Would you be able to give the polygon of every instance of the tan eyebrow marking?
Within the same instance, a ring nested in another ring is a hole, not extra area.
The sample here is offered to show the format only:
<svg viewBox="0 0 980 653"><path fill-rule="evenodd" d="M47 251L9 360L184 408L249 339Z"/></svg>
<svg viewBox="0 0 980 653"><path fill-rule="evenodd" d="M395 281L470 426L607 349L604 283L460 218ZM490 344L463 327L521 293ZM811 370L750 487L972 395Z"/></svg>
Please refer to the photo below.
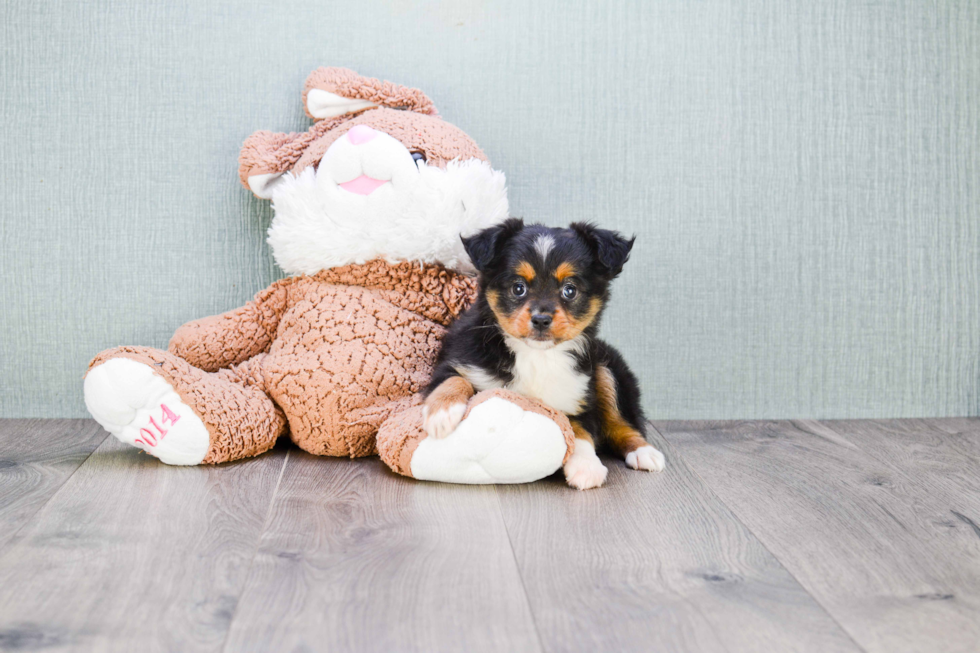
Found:
<svg viewBox="0 0 980 653"><path fill-rule="evenodd" d="M569 262L563 262L557 268L554 275L559 282L564 281L566 278L574 276L576 273L575 267Z"/></svg>
<svg viewBox="0 0 980 653"><path fill-rule="evenodd" d="M528 281L533 281L536 275L535 271L533 267L528 261L523 261L517 266L516 270L517 274L523 277Z"/></svg>

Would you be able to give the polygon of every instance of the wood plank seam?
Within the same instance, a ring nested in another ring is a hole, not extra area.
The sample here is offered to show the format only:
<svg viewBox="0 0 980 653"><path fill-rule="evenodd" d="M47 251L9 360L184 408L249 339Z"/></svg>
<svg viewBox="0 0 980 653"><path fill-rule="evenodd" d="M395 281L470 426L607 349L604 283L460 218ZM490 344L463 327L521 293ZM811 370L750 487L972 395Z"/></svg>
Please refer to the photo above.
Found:
<svg viewBox="0 0 980 653"><path fill-rule="evenodd" d="M858 649L867 653L867 649L858 643L851 632L829 611L827 606L822 602L808 589L806 584L795 574L791 570L777 554L766 544L765 539L753 530L721 495L717 493L695 467L685 459L687 465L709 493L713 496L726 508L733 518L745 528L755 539L763 549L767 551L786 573L793 578L802 589L824 613L846 636L854 645ZM648 420L648 427L655 432L664 442L671 442L656 427L654 423ZM678 447L671 446L673 457L684 458Z"/></svg>
<svg viewBox="0 0 980 653"><path fill-rule="evenodd" d="M75 474L89 459L95 452L105 441L109 434L105 431L105 436L99 440L99 444L91 450L79 464L75 468L62 482L52 494L30 514L30 518L24 520L24 522L11 533L8 540L0 548L0 558L2 558L3 552L16 542L18 534L26 527L30 525L34 522L34 518L56 497Z"/></svg>
<svg viewBox="0 0 980 653"><path fill-rule="evenodd" d="M269 525L275 504L275 500L278 494L285 471L289 464L291 449L287 449L285 457L274 489L270 496L269 504L267 509L267 513L264 519L262 528L257 533L253 553L244 577L245 581L243 582L227 627L224 640L220 649L223 653L226 649L228 644L228 638L237 617L238 609L243 593L246 591L248 579L258 555L260 543L265 532Z"/></svg>
<svg viewBox="0 0 980 653"><path fill-rule="evenodd" d="M418 482L394 474L377 459L349 460L319 457L296 451L278 490L271 519L265 531L225 646L226 651L306 650L540 650L538 636L509 548L502 517L493 518L495 490L491 487ZM452 619L443 615L447 605L452 606Z"/></svg>
<svg viewBox="0 0 980 653"><path fill-rule="evenodd" d="M543 653L548 650L544 644L531 598L527 591L525 579L515 551L512 536L505 517L501 501L500 494L494 486L494 494L500 520L503 525L510 549L512 560L521 584L521 589L525 597L532 624L534 628L539 648Z"/></svg>
<svg viewBox="0 0 980 653"><path fill-rule="evenodd" d="M966 430L974 436L954 439L946 420L781 420L767 421L657 422L699 467L719 494L724 496L759 533L809 592L820 600L867 650L894 651L944 650L977 651L976 576L977 530L954 514L980 514L977 498L978 441L975 429Z"/></svg>

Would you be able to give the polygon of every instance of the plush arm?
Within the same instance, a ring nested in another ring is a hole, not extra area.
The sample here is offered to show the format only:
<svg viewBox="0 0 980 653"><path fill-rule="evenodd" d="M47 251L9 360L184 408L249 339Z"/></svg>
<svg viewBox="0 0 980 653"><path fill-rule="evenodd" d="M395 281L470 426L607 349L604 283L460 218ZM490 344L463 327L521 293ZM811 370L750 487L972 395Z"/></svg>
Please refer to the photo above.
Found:
<svg viewBox="0 0 980 653"><path fill-rule="evenodd" d="M238 364L260 353L267 352L276 334L281 315L286 308L289 279L276 283L257 294L253 300L241 307L222 314L192 321L178 328L170 341L168 350L197 368L211 372Z"/></svg>
<svg viewBox="0 0 980 653"><path fill-rule="evenodd" d="M463 420L453 433L442 439L428 438L422 427L422 407L418 399L407 409L394 412L379 428L376 440L378 452L382 460L396 473L422 480L472 484L531 482L550 475L561 468L574 449L574 432L566 416L540 402L503 389L482 391L470 399Z"/></svg>

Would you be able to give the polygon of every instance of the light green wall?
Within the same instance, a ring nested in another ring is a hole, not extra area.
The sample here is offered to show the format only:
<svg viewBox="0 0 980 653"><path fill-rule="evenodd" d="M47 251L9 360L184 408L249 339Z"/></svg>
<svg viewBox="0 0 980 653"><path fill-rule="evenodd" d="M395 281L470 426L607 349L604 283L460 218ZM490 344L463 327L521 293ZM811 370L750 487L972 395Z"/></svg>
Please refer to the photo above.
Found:
<svg viewBox="0 0 980 653"><path fill-rule="evenodd" d="M103 348L120 344L164 345L179 323L238 306L278 275L263 239L272 212L238 185L238 146L254 129L301 130L309 126L299 101L303 79L317 65L340 65L426 90L446 117L470 133L509 177L514 214L556 225L587 218L639 235L634 256L619 284L603 333L622 348L642 378L648 410L655 418L842 417L979 414L980 385L980 2L722 1L425 3L359 0L333 4L306 1L11 2L0 7L0 157L4 194L0 209L0 416L82 416L81 378L89 358Z"/></svg>

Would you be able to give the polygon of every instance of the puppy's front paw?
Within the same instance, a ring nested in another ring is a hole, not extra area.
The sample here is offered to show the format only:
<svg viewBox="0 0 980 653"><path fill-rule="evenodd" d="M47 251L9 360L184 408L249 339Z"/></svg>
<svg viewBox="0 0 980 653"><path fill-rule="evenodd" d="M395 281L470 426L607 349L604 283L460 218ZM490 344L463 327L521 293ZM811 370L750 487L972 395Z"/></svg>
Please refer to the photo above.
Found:
<svg viewBox="0 0 980 653"><path fill-rule="evenodd" d="M440 383L431 393L425 401L422 412L423 422L423 428L429 437L436 439L444 438L454 431L461 421L466 411L468 400L473 396L474 392L472 385L462 377L454 376Z"/></svg>
<svg viewBox="0 0 980 653"><path fill-rule="evenodd" d="M639 448L627 454L625 459L627 466L635 470L654 471L659 472L665 470L665 457L660 451L653 447L648 445Z"/></svg>
<svg viewBox="0 0 980 653"><path fill-rule="evenodd" d="M453 403L430 411L430 405L423 406L423 427L429 437L436 439L444 438L454 431L461 421L466 409L466 403Z"/></svg>
<svg viewBox="0 0 980 653"><path fill-rule="evenodd" d="M600 487L605 481L608 473L607 469L593 452L590 456L577 456L573 454L564 467L566 482L572 487L579 490L583 490Z"/></svg>

